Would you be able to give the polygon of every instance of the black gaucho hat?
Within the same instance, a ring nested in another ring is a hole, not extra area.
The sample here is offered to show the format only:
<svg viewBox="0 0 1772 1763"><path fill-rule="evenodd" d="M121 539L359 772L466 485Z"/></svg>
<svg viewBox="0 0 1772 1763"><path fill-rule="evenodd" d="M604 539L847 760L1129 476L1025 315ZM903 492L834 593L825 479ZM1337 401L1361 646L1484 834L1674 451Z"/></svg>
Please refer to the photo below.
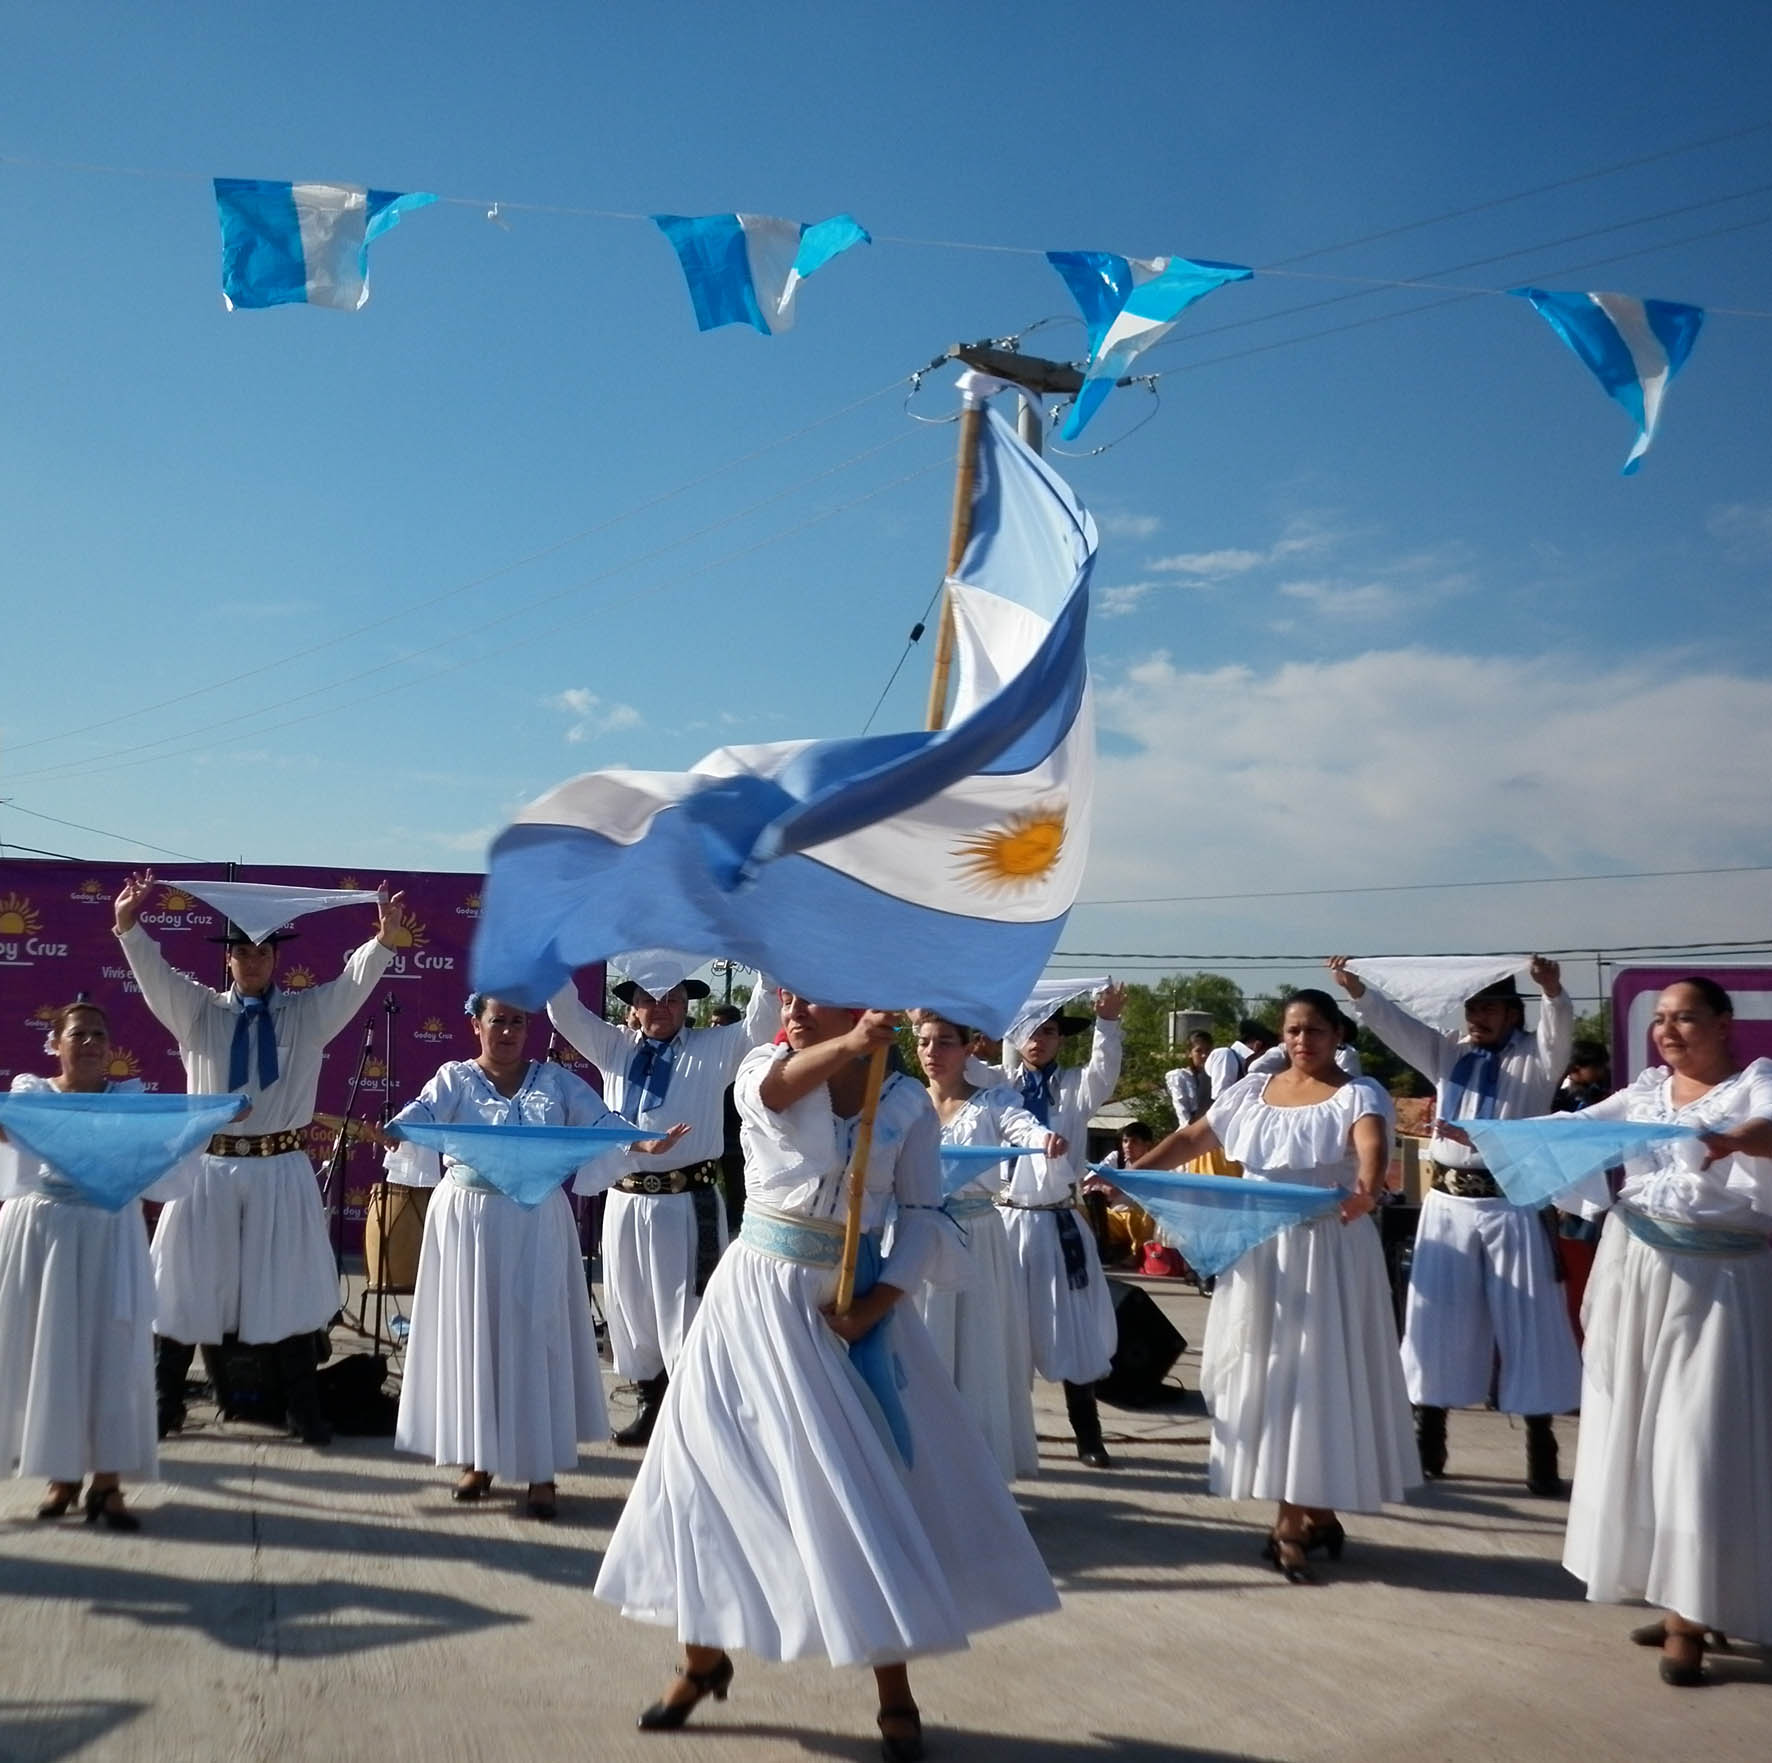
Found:
<svg viewBox="0 0 1772 1763"><path fill-rule="evenodd" d="M300 933L288 930L275 930L257 940L229 920L225 933L207 938L208 942L229 947L274 947L298 938Z"/></svg>
<svg viewBox="0 0 1772 1763"><path fill-rule="evenodd" d="M1092 1029L1095 1019L1091 1016L1072 1015L1060 1012L1053 1014L1034 1026L1030 1033L1049 1025L1054 1026L1062 1037L1069 1037Z"/></svg>
<svg viewBox="0 0 1772 1763"><path fill-rule="evenodd" d="M1511 975L1479 990L1466 999L1467 1004L1497 1001L1523 1004L1523 999L1518 987L1516 978Z"/></svg>
<svg viewBox="0 0 1772 1763"><path fill-rule="evenodd" d="M636 981L629 979L617 982L610 989L612 995L624 1004L633 1005L637 991L643 990ZM686 978L678 983L685 992L687 1001L695 1001L709 996L710 988L706 982L693 978ZM676 987L667 988L667 994ZM648 997L655 996L648 991Z"/></svg>

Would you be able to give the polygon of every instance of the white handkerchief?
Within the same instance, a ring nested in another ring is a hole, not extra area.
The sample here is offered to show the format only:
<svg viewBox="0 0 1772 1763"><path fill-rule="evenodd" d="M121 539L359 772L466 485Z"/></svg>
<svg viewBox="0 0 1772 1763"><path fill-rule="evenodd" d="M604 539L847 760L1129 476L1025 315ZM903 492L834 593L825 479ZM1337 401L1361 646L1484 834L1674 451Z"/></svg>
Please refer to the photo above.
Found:
<svg viewBox="0 0 1772 1763"><path fill-rule="evenodd" d="M1465 1001L1489 985L1526 970L1530 964L1525 956L1474 957L1358 958L1347 965L1354 974L1421 1021L1448 1032L1463 1029Z"/></svg>
<svg viewBox="0 0 1772 1763"><path fill-rule="evenodd" d="M378 903L379 897L375 890L329 890L244 882L179 880L167 883L206 902L225 915L256 943L292 920L311 913L349 905Z"/></svg>
<svg viewBox="0 0 1772 1763"><path fill-rule="evenodd" d="M1018 1049L1029 1035L1072 1000L1097 993L1110 983L1107 976L1080 978L1066 976L1040 980L1004 1034L1003 1043L1006 1048Z"/></svg>
<svg viewBox="0 0 1772 1763"><path fill-rule="evenodd" d="M611 963L626 977L655 999L663 998L704 963L705 957L670 949L657 948L633 951L618 957Z"/></svg>

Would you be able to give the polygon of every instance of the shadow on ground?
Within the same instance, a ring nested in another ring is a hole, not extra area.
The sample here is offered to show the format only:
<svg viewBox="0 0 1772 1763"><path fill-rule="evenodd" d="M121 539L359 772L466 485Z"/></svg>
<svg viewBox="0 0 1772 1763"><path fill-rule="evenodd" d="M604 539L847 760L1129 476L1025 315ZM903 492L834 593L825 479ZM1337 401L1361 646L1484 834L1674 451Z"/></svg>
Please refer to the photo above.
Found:
<svg viewBox="0 0 1772 1763"><path fill-rule="evenodd" d="M150 1704L141 1702L105 1701L20 1702L0 1701L0 1759L7 1763L57 1763L61 1759L71 1757L90 1744L146 1712Z"/></svg>

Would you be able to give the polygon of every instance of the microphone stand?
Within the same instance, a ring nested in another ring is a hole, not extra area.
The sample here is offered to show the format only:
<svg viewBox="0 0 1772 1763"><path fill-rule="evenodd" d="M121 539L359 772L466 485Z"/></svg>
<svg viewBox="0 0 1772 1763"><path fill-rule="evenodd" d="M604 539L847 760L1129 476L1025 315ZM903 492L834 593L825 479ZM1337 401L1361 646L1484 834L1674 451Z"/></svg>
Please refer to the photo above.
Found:
<svg viewBox="0 0 1772 1763"><path fill-rule="evenodd" d="M374 1199L382 1248L382 1275L375 1288L375 1323L371 1338L372 1350L380 1347L383 1336L387 1287L387 1262L391 1249L388 1224L389 1184L385 1179L374 1185ZM384 1127L395 1112L396 1079L395 1074L396 1059L395 1022L401 1008L393 991L389 990L383 998L383 1061L387 1078L378 1124ZM388 1339L389 1355L394 1351L391 1334Z"/></svg>
<svg viewBox="0 0 1772 1763"><path fill-rule="evenodd" d="M336 1274L342 1278L344 1209L346 1181L345 1159L348 1153L350 1120L353 1116L368 1060L373 1050L374 1029L372 1023L366 1026L364 1039L352 1078L342 1122L326 1167L323 1185L329 1204Z"/></svg>

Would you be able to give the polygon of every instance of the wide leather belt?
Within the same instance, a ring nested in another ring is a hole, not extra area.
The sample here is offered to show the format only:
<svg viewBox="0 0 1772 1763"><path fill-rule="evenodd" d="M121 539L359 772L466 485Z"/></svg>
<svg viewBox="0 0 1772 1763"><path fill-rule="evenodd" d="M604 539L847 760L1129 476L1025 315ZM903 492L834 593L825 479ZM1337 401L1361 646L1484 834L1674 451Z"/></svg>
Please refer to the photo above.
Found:
<svg viewBox="0 0 1772 1763"><path fill-rule="evenodd" d="M237 1159L267 1157L302 1151L306 1148L303 1130L290 1129L261 1135L234 1134L217 1134L207 1142L206 1155Z"/></svg>
<svg viewBox="0 0 1772 1763"><path fill-rule="evenodd" d="M994 1202L1002 1208L1035 1212L1057 1212L1077 1209L1081 1203L1080 1189L1074 1183L1065 1198L1048 1202L1026 1202L1004 1196Z"/></svg>
<svg viewBox="0 0 1772 1763"><path fill-rule="evenodd" d="M714 1185L720 1172L720 1164L716 1159L676 1170L639 1172L623 1177L617 1185L617 1190L630 1195L651 1196L675 1195Z"/></svg>
<svg viewBox="0 0 1772 1763"><path fill-rule="evenodd" d="M1503 1190L1486 1170L1444 1165L1429 1159L1433 1186L1440 1191L1455 1197L1478 1199L1504 1198Z"/></svg>

